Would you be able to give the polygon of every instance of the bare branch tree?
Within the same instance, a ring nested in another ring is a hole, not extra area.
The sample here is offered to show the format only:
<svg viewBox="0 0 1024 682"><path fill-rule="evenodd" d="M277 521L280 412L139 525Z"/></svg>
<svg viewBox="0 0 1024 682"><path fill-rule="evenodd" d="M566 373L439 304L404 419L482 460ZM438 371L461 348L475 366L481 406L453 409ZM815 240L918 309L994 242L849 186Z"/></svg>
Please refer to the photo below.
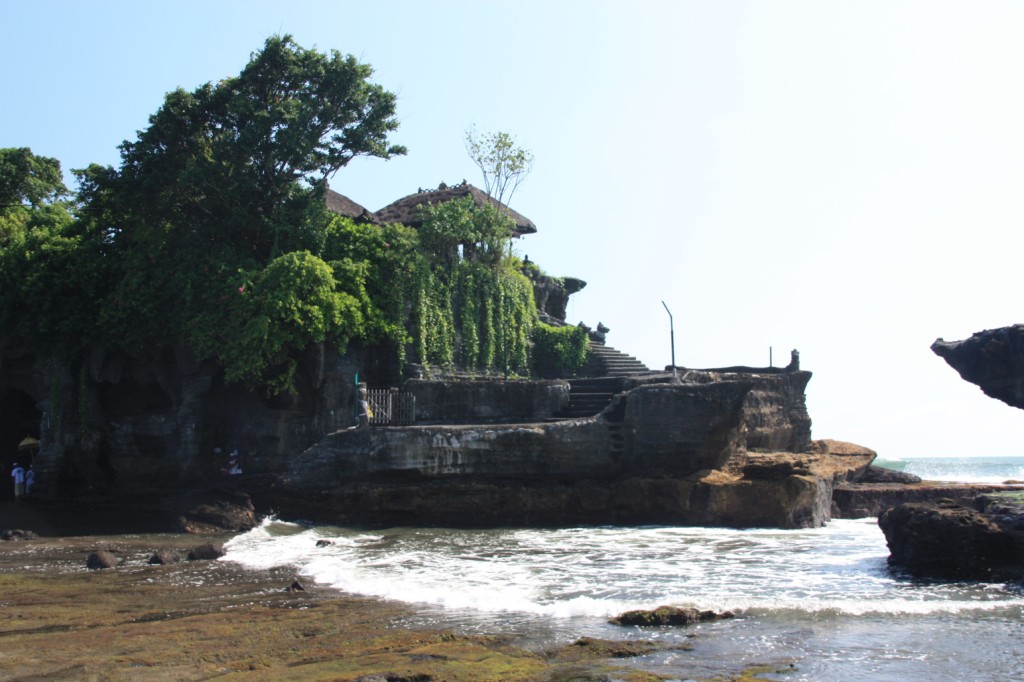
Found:
<svg viewBox="0 0 1024 682"><path fill-rule="evenodd" d="M519 146L514 137L505 132L487 133L477 133L475 126L466 131L466 148L469 156L482 172L486 191L491 198L508 206L516 190L531 170L534 158L531 152Z"/></svg>

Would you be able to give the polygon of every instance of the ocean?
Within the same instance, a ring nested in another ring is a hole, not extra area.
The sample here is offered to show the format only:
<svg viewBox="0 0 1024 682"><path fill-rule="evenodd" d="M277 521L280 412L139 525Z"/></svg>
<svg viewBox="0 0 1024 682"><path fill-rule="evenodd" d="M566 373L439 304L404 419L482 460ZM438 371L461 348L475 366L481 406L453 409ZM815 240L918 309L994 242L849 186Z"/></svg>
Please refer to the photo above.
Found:
<svg viewBox="0 0 1024 682"><path fill-rule="evenodd" d="M682 527L604 527L479 530L400 528L375 531L295 524L269 519L256 529L230 540L224 560L255 568L293 566L298 575L344 592L412 604L416 615L399 626L448 628L463 633L512 635L520 645L538 650L568 643L580 637L657 640L688 647L617 662L685 681L734 674L752 666L768 666L761 679L800 680L1024 680L1024 590L1019 585L958 583L916 580L887 566L888 549L875 519L837 520L820 529L783 531ZM928 458L878 462L934 480L993 482L1024 478L1024 458ZM735 613L735 618L684 628L625 628L608 624L607 618L630 609L653 608L666 603ZM331 544L317 548L317 540L329 540Z"/></svg>

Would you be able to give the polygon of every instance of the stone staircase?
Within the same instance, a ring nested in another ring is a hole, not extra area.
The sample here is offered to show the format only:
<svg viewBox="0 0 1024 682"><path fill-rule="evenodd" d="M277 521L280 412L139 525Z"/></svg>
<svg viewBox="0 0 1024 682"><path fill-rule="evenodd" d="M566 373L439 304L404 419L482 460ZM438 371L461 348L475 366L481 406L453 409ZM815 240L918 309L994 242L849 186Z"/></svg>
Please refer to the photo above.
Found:
<svg viewBox="0 0 1024 682"><path fill-rule="evenodd" d="M555 416L560 419L571 419L595 416L611 403L615 395L623 391L623 379L614 377L593 378L576 379L570 380L570 402L568 406Z"/></svg>
<svg viewBox="0 0 1024 682"><path fill-rule="evenodd" d="M606 345L590 341L590 353L587 363L580 372L581 376L590 377L621 377L650 372L649 368L636 358Z"/></svg>

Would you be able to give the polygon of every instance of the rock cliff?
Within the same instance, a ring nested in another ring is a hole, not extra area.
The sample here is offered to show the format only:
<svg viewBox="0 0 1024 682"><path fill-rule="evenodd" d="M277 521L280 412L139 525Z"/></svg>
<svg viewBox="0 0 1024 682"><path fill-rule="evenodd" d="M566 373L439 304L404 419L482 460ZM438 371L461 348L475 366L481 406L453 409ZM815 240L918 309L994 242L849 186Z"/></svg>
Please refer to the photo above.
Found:
<svg viewBox="0 0 1024 682"><path fill-rule="evenodd" d="M956 580L1004 581L1019 580L1024 576L1024 509L1019 492L979 496L971 505L960 504L951 500L928 503L906 503L885 511L879 518L879 525L885 534L891 554L889 563L903 568L916 577Z"/></svg>
<svg viewBox="0 0 1024 682"><path fill-rule="evenodd" d="M358 381L388 382L388 371L378 371L357 351L341 356L315 346L301 359L296 396L269 399L225 383L214 367L202 365L181 350L159 358L97 352L79 374L8 352L0 376L0 406L35 415L41 442L35 461L38 497L55 499L79 496L146 499L167 508L169 500L190 499L188 492L225 488L249 495L258 512L273 509L286 517L345 524L438 524L467 526L659 523L790 528L821 525L831 518L833 487L864 474L875 453L813 443L803 392L812 374L797 370L742 368L682 371L678 381L665 372L624 378L604 409L588 417L560 418L573 396L571 381L434 380L412 379L393 387L416 400L415 425L357 427ZM240 451L240 476L224 474L228 451ZM195 523L203 523L208 505L196 505Z"/></svg>
<svg viewBox="0 0 1024 682"><path fill-rule="evenodd" d="M1012 326L978 332L965 340L947 342L940 338L932 344L931 349L957 371L963 379L980 387L985 394L1014 407L1024 409L1024 325L1018 324Z"/></svg>
<svg viewBox="0 0 1024 682"><path fill-rule="evenodd" d="M631 379L605 410L590 418L511 424L445 424L344 430L331 434L295 458L270 494L276 509L288 516L341 524L422 524L459 526L671 523L695 525L797 527L818 526L830 520L833 485L862 475L876 455L871 450L824 441L812 444L803 394L810 372L690 371L677 383L666 373ZM487 385L468 388L436 382L428 388L437 403L463 405L467 389L482 399ZM414 388L424 394L429 382L417 382ZM549 394L552 387L542 384L541 396ZM451 389L454 402L442 397Z"/></svg>

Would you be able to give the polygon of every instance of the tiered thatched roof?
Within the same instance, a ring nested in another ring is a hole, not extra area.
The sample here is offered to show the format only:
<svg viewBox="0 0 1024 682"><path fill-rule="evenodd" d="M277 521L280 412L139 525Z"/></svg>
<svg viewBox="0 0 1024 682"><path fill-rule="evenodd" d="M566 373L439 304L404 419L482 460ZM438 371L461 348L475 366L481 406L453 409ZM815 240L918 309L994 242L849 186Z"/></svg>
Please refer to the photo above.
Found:
<svg viewBox="0 0 1024 682"><path fill-rule="evenodd" d="M328 188L326 194L326 200L328 209L333 212L342 216L350 218L354 220L368 222L376 222L376 218L372 212L345 196L335 191Z"/></svg>
<svg viewBox="0 0 1024 682"><path fill-rule="evenodd" d="M487 193L463 181L461 184L449 187L443 183L435 190L422 190L398 200L376 212L376 219L382 223L399 223L418 228L422 223L418 210L421 205L442 203L470 195L478 206L483 206L489 203L514 220L516 225L512 235L517 237L537 232L536 227L531 220L490 197Z"/></svg>

